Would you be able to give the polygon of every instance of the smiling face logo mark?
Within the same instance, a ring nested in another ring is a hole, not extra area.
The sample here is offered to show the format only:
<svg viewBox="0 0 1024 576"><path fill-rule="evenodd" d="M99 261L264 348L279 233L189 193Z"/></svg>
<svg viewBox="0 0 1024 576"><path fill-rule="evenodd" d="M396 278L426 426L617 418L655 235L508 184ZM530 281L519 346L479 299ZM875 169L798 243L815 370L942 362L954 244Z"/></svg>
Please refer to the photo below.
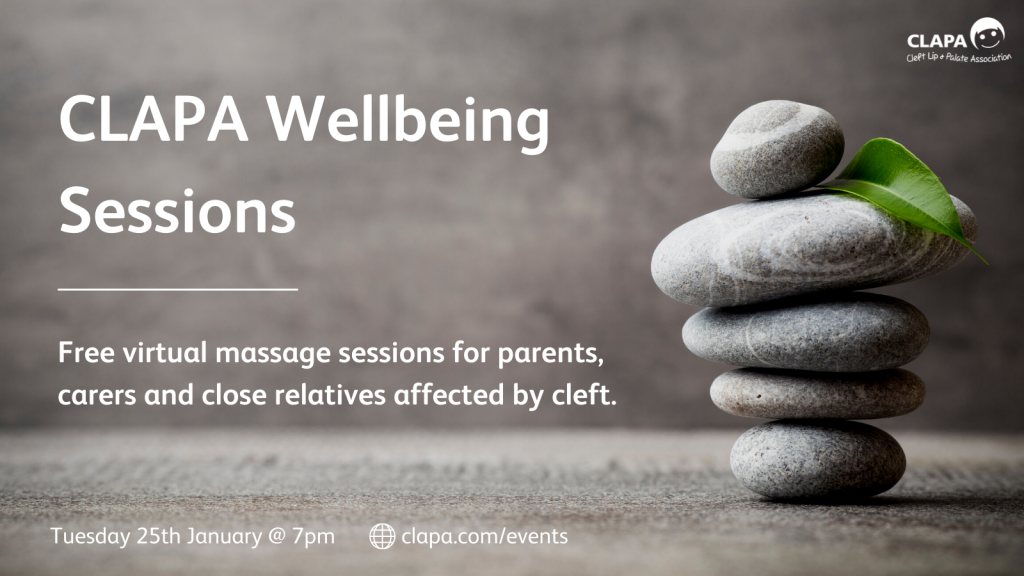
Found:
<svg viewBox="0 0 1024 576"><path fill-rule="evenodd" d="M996 47L1005 37L1005 31L1001 23L993 18L986 17L980 19L973 24L971 31L971 36L972 44L977 48L983 48L990 49Z"/></svg>

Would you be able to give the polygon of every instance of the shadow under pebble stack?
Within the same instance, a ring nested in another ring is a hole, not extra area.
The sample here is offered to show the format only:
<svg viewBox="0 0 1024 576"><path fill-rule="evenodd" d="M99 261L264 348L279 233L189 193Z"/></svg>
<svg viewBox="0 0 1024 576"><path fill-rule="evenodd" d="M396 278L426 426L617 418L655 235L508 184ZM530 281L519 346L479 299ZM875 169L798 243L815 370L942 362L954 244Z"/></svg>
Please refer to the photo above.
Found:
<svg viewBox="0 0 1024 576"><path fill-rule="evenodd" d="M901 446L887 432L853 420L894 417L912 412L924 402L925 384L913 373L897 368L919 357L929 342L929 324L921 312L903 300L856 290L916 280L942 272L964 259L969 250L954 240L913 225L856 196L824 190L802 192L829 177L842 159L845 138L835 118L820 108L787 101L767 101L748 108L733 121L712 154L711 169L716 182L728 192L754 201L731 206L692 220L669 234L657 247L652 260L652 275L663 292L683 303L709 307L688 319L683 329L684 344L700 358L744 368L724 373L713 382L710 395L718 408L738 416L778 419L747 430L732 447L731 466L739 481L754 492L775 499L845 499L876 495L893 487L905 472L906 460ZM978 225L969 207L953 197L966 237L974 243Z"/></svg>

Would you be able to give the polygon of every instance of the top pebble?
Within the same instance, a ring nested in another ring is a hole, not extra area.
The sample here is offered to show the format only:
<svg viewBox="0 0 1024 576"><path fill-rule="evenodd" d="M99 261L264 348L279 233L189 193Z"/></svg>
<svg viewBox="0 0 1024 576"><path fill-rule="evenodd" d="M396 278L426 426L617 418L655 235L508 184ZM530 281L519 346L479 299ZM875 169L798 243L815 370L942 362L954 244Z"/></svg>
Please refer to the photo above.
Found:
<svg viewBox="0 0 1024 576"><path fill-rule="evenodd" d="M725 191L737 196L753 199L766 198L806 189L820 183L834 171L842 159L845 143L842 130L833 116L823 109L804 104L781 100L773 100L754 105L744 111L733 121L712 153L711 168L714 179Z"/></svg>

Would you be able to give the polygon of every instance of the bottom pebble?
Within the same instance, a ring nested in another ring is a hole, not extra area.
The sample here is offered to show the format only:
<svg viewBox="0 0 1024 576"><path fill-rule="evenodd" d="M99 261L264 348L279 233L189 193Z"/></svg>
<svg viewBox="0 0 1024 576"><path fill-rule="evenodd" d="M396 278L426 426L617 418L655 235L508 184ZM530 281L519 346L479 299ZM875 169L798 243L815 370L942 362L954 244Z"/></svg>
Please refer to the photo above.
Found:
<svg viewBox="0 0 1024 576"><path fill-rule="evenodd" d="M754 492L774 499L848 499L872 496L889 490L901 479L906 467L905 453L894 438L882 430L862 423L843 420L779 420L754 427L741 435L732 448L730 460L733 473L743 485Z"/></svg>

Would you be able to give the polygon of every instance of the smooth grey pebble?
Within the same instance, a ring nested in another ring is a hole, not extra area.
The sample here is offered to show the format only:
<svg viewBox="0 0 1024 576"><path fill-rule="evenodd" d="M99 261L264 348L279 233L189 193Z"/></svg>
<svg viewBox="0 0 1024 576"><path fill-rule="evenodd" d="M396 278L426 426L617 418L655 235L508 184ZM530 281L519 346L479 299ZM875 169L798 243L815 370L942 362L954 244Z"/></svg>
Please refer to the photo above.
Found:
<svg viewBox="0 0 1024 576"><path fill-rule="evenodd" d="M682 330L683 340L688 349L703 359L736 366L839 372L859 372L895 368L911 362L926 349L930 336L930 329L925 315L907 302L892 297L862 292L803 297L750 306L726 308L708 308L689 317Z"/></svg>
<svg viewBox="0 0 1024 576"><path fill-rule="evenodd" d="M863 289L911 281L937 274L961 262L970 250L948 236L932 232L903 220L862 199L845 193L823 192L789 198L753 201L727 207L686 222L663 239L652 256L651 273L660 289L674 299L687 304L709 307L737 306L826 291ZM962 201L953 198L966 237L973 243L979 230L974 214Z"/></svg>
<svg viewBox="0 0 1024 576"><path fill-rule="evenodd" d="M732 448L730 460L734 475L747 488L768 498L788 500L811 499L848 499L872 496L889 490L901 479L906 467L905 453L895 439L884 431L863 423L843 420L780 420L759 425L742 434Z"/></svg>
<svg viewBox="0 0 1024 576"><path fill-rule="evenodd" d="M724 411L737 416L776 419L868 419L896 417L916 410L925 401L926 385L917 375L902 369L854 373L832 373L744 368L724 373L716 378L711 387L711 397L715 405Z"/></svg>
<svg viewBox="0 0 1024 576"><path fill-rule="evenodd" d="M710 166L715 181L727 192L741 197L755 199L804 190L821 182L833 172L842 159L845 144L843 132L835 118L825 110L814 106L783 100L772 100L753 105L742 112L730 125L712 153Z"/></svg>

